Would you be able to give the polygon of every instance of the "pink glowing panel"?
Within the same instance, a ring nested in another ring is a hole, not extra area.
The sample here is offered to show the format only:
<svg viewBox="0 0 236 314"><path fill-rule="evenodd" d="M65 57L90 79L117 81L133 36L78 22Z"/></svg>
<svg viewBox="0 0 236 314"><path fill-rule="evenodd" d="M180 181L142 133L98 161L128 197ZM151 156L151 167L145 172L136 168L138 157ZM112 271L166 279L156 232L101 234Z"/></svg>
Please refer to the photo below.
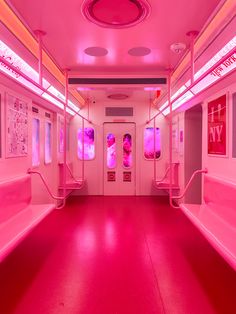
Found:
<svg viewBox="0 0 236 314"><path fill-rule="evenodd" d="M45 124L45 164L47 164L51 163L52 159L52 137L51 132L52 126L51 122L46 121Z"/></svg>
<svg viewBox="0 0 236 314"><path fill-rule="evenodd" d="M236 52L231 54L233 55L231 56L219 66L216 68L191 89L191 90L194 94L198 94L201 91L205 89L212 84L222 77L236 68Z"/></svg>
<svg viewBox="0 0 236 314"><path fill-rule="evenodd" d="M116 147L115 136L113 134L109 133L107 136L107 168L112 169L116 167Z"/></svg>
<svg viewBox="0 0 236 314"><path fill-rule="evenodd" d="M58 91L55 87L51 85L48 89L49 92L65 103L66 99L65 100L65 95L64 95ZM71 108L77 112L81 109L74 104L74 103L69 100L68 101L68 105L67 112L68 112L73 115L75 114L74 112L69 109L70 108ZM54 99L49 101L55 102L57 102L58 103L54 103L57 105L61 108L64 108L64 105L61 103L57 104L59 103Z"/></svg>
<svg viewBox="0 0 236 314"><path fill-rule="evenodd" d="M39 82L39 76L37 72L28 64L12 50L2 41L0 39L0 56L2 57L18 70L25 74L28 77L37 83ZM42 92L41 90L36 87L31 83L25 79L19 74L2 62L0 62L0 70L6 74L10 76L35 92L39 94L43 93ZM44 78L43 80L43 88L47 88L51 85Z"/></svg>
<svg viewBox="0 0 236 314"><path fill-rule="evenodd" d="M144 155L146 159L154 159L154 129L153 127L149 127L144 129ZM161 153L161 148L160 141L161 143L160 136L160 129L158 128L156 128L155 140L155 157L156 159L160 157Z"/></svg>
<svg viewBox="0 0 236 314"><path fill-rule="evenodd" d="M126 168L128 168L132 167L132 138L130 134L125 134L123 137L123 166Z"/></svg>
<svg viewBox="0 0 236 314"><path fill-rule="evenodd" d="M39 119L35 118L33 118L32 123L32 166L39 166L40 162L40 151L39 144L40 146L39 138L40 124Z"/></svg>
<svg viewBox="0 0 236 314"><path fill-rule="evenodd" d="M64 127L62 124L59 129L59 151L60 153L64 152Z"/></svg>
<svg viewBox="0 0 236 314"><path fill-rule="evenodd" d="M90 127L86 127L88 128L84 128L84 137L83 134L82 128L79 128L78 131L78 157L81 161L83 158L83 150L84 152L84 160L90 160L94 159L95 155L95 151L94 134L94 129Z"/></svg>

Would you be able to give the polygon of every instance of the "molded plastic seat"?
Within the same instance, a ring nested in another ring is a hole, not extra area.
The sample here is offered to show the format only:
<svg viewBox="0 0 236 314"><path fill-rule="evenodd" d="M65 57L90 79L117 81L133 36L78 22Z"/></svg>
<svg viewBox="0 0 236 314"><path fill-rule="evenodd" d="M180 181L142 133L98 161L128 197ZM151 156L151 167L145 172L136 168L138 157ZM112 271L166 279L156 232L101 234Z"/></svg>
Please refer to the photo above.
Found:
<svg viewBox="0 0 236 314"><path fill-rule="evenodd" d="M16 246L19 242L23 240L28 233L38 224L55 208L55 204L44 204L34 205L30 204L31 200L31 175L25 175L0 182L0 253L0 261L2 261Z"/></svg>
<svg viewBox="0 0 236 314"><path fill-rule="evenodd" d="M236 271L236 204L236 183L230 182L213 176L205 175L204 178L204 204L200 205L194 204L181 204L180 207L187 216L202 233L212 245Z"/></svg>

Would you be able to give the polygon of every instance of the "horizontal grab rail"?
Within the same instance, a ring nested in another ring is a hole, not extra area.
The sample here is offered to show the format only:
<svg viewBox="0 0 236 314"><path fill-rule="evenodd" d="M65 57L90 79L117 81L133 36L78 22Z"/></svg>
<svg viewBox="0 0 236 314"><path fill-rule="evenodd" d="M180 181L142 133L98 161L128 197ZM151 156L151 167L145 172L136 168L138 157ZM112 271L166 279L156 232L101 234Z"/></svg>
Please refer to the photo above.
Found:
<svg viewBox="0 0 236 314"><path fill-rule="evenodd" d="M164 176L160 179L158 179L158 180L154 178L154 179L156 183L160 183L164 181L165 180L167 176L170 171L170 165L169 165L166 170ZM176 165L180 163L179 162L175 163L177 162L173 163L172 164L172 165Z"/></svg>
<svg viewBox="0 0 236 314"><path fill-rule="evenodd" d="M189 86L182 92L169 102L173 103L172 104L182 97L183 95L194 87L202 80L208 75L212 72L225 61L236 52L236 49L234 48L233 48L219 60L213 65L204 73L199 77ZM151 118L147 121L146 122L147 124L151 122L154 119L161 114L168 108L170 104L168 103L165 107L160 110ZM210 85L204 89L202 90L205 90L209 88L212 84ZM195 97L199 94L197 92L197 94L193 96ZM185 102L186 104L186 101L181 105L182 107Z"/></svg>
<svg viewBox="0 0 236 314"><path fill-rule="evenodd" d="M81 179L83 180L77 180L74 176L67 162L66 165L66 166L69 172L69 173L75 182L80 183L82 182L80 181L84 181L84 178Z"/></svg>
<svg viewBox="0 0 236 314"><path fill-rule="evenodd" d="M162 178L162 179L158 180L154 179L156 180L154 181L159 183L164 181L164 180L167 176L170 170L170 166L168 166L163 177Z"/></svg>
<svg viewBox="0 0 236 314"><path fill-rule="evenodd" d="M192 175L185 188L182 194L178 196L172 196L172 199L180 199L184 197L191 184L193 180L197 174L205 173L209 173L208 172L207 168L204 169L196 170Z"/></svg>
<svg viewBox="0 0 236 314"><path fill-rule="evenodd" d="M45 88L30 78L15 66L7 60L4 57L0 56L0 62L7 66L10 69L22 77L37 88L41 90L43 92L47 94L58 102L60 103L64 106L66 106L66 104L64 101L53 94ZM71 107L69 105L68 108L83 119L87 121L88 123L92 124L92 121L81 115L78 111ZM35 94L45 100L44 98L37 93ZM28 88L32 93L32 89ZM24 86L25 88L25 85ZM78 109L79 111L79 108Z"/></svg>
<svg viewBox="0 0 236 314"><path fill-rule="evenodd" d="M48 192L52 198L56 200L60 200L64 201L65 199L64 197L56 196L52 193L45 179L42 174L38 171L32 170L33 169L28 169L27 173L28 172L30 174L35 174L39 175L45 186Z"/></svg>

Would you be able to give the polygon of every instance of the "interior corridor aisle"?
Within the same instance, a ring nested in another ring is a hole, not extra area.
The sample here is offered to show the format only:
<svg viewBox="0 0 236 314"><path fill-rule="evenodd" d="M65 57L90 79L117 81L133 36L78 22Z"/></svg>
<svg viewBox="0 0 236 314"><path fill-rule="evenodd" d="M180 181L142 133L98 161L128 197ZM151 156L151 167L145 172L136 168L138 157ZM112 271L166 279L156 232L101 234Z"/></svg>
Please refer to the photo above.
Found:
<svg viewBox="0 0 236 314"><path fill-rule="evenodd" d="M172 209L167 205L167 200L154 197L114 197L90 196L71 198L64 210L58 210L49 215L31 234L23 243L16 248L0 266L0 313L33 314L152 314L156 313L187 314L235 313L236 305L236 274L211 247L180 211Z"/></svg>

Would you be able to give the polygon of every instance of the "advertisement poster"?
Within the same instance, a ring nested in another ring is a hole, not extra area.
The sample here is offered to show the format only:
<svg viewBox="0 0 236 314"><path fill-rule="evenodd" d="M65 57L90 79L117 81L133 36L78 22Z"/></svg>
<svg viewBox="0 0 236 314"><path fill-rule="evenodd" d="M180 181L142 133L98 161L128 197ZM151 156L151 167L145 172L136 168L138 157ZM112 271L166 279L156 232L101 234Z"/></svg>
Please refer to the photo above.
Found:
<svg viewBox="0 0 236 314"><path fill-rule="evenodd" d="M6 115L6 130L7 128L6 137L6 157L19 157L27 155L28 145L28 104L20 99L11 95L7 95L7 100L8 100L7 104Z"/></svg>
<svg viewBox="0 0 236 314"><path fill-rule="evenodd" d="M208 103L208 154L217 155L226 155L226 134L227 136L226 128L227 124L226 103L226 95L224 95Z"/></svg>

